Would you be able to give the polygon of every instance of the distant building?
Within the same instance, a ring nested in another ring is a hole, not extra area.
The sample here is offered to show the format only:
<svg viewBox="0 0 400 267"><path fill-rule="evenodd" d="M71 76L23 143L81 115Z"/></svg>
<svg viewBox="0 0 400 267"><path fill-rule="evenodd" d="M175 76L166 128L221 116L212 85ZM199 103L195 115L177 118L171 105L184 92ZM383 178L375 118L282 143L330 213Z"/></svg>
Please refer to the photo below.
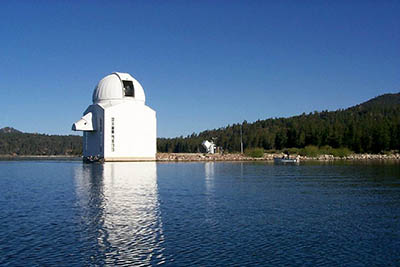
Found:
<svg viewBox="0 0 400 267"><path fill-rule="evenodd" d="M156 154L156 112L149 107L145 105L145 96L144 91L140 83L129 74L115 72L103 78L96 87L93 93L93 104L88 107L80 120L73 124L72 130L79 131L83 131L83 155L85 160L124 161L147 160L155 160Z"/></svg>
<svg viewBox="0 0 400 267"><path fill-rule="evenodd" d="M202 146L205 148L206 152L210 154L214 154L215 153L216 147L213 141L210 141L206 140L202 142Z"/></svg>

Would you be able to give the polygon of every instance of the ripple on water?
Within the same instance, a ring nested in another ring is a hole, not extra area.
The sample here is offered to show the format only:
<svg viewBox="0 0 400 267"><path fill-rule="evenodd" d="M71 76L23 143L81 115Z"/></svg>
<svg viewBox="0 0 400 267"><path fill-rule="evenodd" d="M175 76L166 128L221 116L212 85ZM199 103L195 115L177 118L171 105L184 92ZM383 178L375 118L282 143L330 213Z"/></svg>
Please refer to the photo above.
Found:
<svg viewBox="0 0 400 267"><path fill-rule="evenodd" d="M83 165L79 162L16 162L0 163L0 265L58 265L62 266L99 265L109 265L144 266L166 264L175 266L246 265L398 265L400 257L400 226L398 222L400 211L400 165L343 165L339 164L317 165L281 166L256 163L192 163L186 164L120 163Z"/></svg>

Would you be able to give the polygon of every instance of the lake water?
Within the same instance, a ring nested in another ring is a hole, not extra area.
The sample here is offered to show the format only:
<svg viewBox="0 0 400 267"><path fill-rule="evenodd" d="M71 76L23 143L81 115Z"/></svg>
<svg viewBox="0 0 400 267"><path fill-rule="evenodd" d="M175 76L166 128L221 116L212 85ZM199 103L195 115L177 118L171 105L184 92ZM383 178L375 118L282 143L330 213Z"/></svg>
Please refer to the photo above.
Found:
<svg viewBox="0 0 400 267"><path fill-rule="evenodd" d="M373 163L333 163L327 164L309 163L296 166L287 166L264 163L124 163L84 164L79 161L0 161L0 265L25 266L150 265L192 266L299 265L343 265L347 266L384 265L400 266L400 165L396 163L377 164Z"/></svg>

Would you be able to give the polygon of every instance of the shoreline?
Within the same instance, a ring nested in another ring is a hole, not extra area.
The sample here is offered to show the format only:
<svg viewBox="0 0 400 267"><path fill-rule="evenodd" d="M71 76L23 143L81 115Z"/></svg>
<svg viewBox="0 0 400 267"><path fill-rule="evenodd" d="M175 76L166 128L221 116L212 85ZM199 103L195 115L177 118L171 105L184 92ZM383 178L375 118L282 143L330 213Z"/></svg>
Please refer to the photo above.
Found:
<svg viewBox="0 0 400 267"><path fill-rule="evenodd" d="M263 157L255 158L237 153L227 154L215 154L193 153L157 153L155 161L160 162L187 162L222 161L269 161L273 162L275 157L281 158L286 154L280 153L265 153ZM344 157L335 157L332 155L320 155L316 157L300 156L299 155L300 161L335 161L339 160L352 161L387 160L396 161L400 161L400 154L395 154L354 154ZM82 156L74 155L0 155L0 160L82 160ZM296 155L292 155L294 158Z"/></svg>
<svg viewBox="0 0 400 267"><path fill-rule="evenodd" d="M172 162L176 161L180 162L207 161L269 161L273 162L275 157L281 158L286 154L280 153L265 153L263 157L255 158L240 154L214 154L192 153L157 153L157 157L156 161L163 162ZM400 160L400 154L383 155L379 154L354 154L344 157L335 157L332 155L320 155L316 157L300 156L299 155L300 161L325 161L346 160L350 161L355 160L359 161L374 160ZM293 158L298 155L292 155Z"/></svg>
<svg viewBox="0 0 400 267"><path fill-rule="evenodd" d="M82 160L82 158L81 156L73 155L0 155L0 160Z"/></svg>

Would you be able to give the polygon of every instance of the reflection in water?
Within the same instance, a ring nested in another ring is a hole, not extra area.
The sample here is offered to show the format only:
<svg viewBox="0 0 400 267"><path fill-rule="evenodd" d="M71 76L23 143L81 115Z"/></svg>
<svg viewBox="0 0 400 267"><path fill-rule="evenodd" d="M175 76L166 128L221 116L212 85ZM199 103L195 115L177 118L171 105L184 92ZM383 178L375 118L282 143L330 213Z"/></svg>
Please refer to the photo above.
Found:
<svg viewBox="0 0 400 267"><path fill-rule="evenodd" d="M213 190L214 182L214 178L215 172L214 174L215 167L215 163L213 162L206 162L205 164L204 162L205 172L205 183L207 192L209 192L209 193Z"/></svg>
<svg viewBox="0 0 400 267"><path fill-rule="evenodd" d="M217 205L217 201L215 198L215 168L216 166L214 162L206 162L204 164L205 176L205 180L206 202L205 223L206 223L208 228L214 231L215 228L218 223L218 221L214 215L214 211Z"/></svg>
<svg viewBox="0 0 400 267"><path fill-rule="evenodd" d="M278 165L251 162L245 163L211 162L207 163L148 163L119 163L83 165L79 162L41 162L22 161L0 163L0 266L104 266L125 265L129 266L165 264L171 266L284 266L289 265L344 266L399 266L400 252L400 164L333 163L302 163L298 166Z"/></svg>
<svg viewBox="0 0 400 267"><path fill-rule="evenodd" d="M163 252L163 244L164 238L158 198L156 162L134 162L132 163L113 163L82 165L78 166L75 170L76 191L78 196L80 208L82 212L82 220L81 224L85 225L84 238L96 240L97 241L92 245L96 247L94 254L87 259L90 263L99 264L141 264L145 265L162 263L164 259Z"/></svg>

